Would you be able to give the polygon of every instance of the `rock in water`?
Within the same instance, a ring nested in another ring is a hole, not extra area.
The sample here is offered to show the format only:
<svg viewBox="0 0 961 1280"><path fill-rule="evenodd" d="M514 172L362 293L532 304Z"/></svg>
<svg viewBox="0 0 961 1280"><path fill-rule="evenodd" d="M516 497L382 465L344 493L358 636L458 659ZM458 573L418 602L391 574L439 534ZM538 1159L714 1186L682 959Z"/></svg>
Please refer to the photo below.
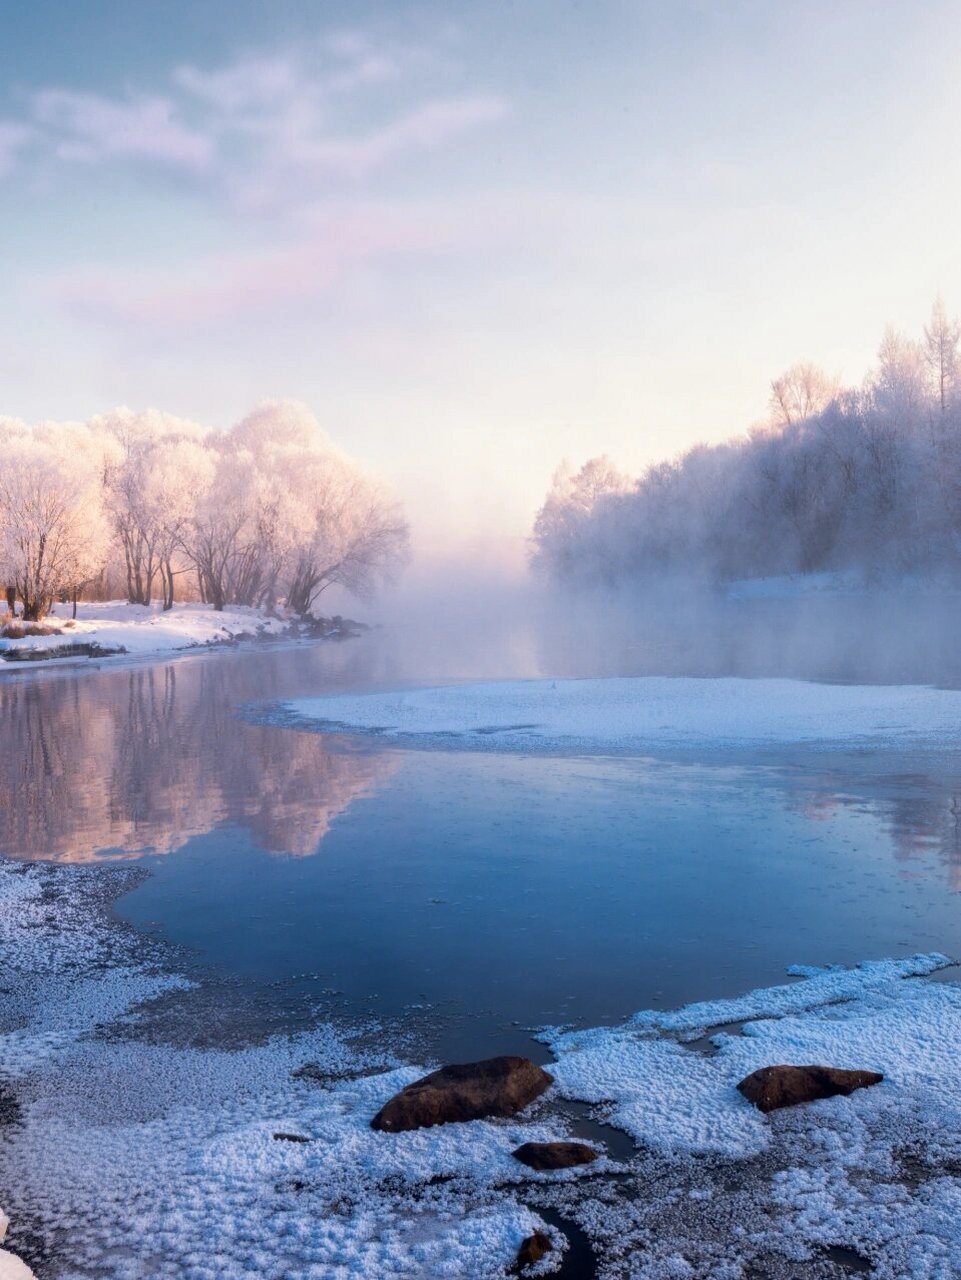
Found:
<svg viewBox="0 0 961 1280"><path fill-rule="evenodd" d="M855 1090L880 1083L884 1078L881 1073L862 1070L847 1070L817 1065L773 1065L754 1071L736 1086L745 1097L765 1113L781 1108L839 1095L848 1095Z"/></svg>
<svg viewBox="0 0 961 1280"><path fill-rule="evenodd" d="M446 1066L411 1084L390 1099L371 1121L372 1128L389 1132L399 1132L446 1123L466 1121L487 1117L511 1117L541 1095L552 1082L552 1077L528 1059L518 1056L502 1056L479 1062Z"/></svg>
<svg viewBox="0 0 961 1280"><path fill-rule="evenodd" d="M562 1141L544 1143L532 1142L524 1143L512 1152L515 1158L534 1170L545 1171L564 1169L591 1163L597 1159L599 1153L593 1148L583 1143Z"/></svg>
<svg viewBox="0 0 961 1280"><path fill-rule="evenodd" d="M521 1269L534 1265L553 1249L552 1242L545 1232L537 1230L530 1236L524 1239L519 1249L517 1259L517 1267Z"/></svg>

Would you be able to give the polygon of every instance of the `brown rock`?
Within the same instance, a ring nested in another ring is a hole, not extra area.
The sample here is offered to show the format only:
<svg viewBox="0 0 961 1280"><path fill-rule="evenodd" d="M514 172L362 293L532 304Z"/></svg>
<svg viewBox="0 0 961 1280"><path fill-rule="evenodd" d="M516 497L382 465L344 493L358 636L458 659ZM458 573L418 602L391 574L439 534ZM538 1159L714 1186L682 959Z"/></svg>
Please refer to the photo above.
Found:
<svg viewBox="0 0 961 1280"><path fill-rule="evenodd" d="M522 1269L535 1264L553 1249L552 1242L545 1232L537 1229L533 1234L525 1239L518 1250L517 1263L518 1268Z"/></svg>
<svg viewBox="0 0 961 1280"><path fill-rule="evenodd" d="M739 1083L737 1087L743 1095L765 1113L784 1107L839 1095L848 1095L858 1089L880 1083L884 1078L881 1073L861 1070L847 1070L816 1065L782 1065L767 1066L752 1073Z"/></svg>
<svg viewBox="0 0 961 1280"><path fill-rule="evenodd" d="M511 1117L543 1093L552 1082L552 1077L528 1059L517 1056L502 1056L479 1062L446 1066L411 1084L390 1099L371 1121L372 1129L397 1132L452 1122L467 1121L490 1116Z"/></svg>
<svg viewBox="0 0 961 1280"><path fill-rule="evenodd" d="M599 1153L593 1148L583 1143L562 1141L544 1143L528 1142L521 1145L513 1153L514 1157L532 1169L542 1171L563 1169L591 1163L597 1159Z"/></svg>

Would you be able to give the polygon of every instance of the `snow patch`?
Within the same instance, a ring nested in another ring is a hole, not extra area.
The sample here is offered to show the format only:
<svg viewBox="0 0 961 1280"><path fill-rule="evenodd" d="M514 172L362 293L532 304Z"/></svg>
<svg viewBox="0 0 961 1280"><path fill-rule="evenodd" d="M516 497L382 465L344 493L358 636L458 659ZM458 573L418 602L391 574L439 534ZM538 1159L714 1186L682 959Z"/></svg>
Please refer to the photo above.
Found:
<svg viewBox="0 0 961 1280"><path fill-rule="evenodd" d="M919 686L849 686L783 679L637 677L604 679L513 681L351 695L343 694L289 701L282 706L280 718L324 730L355 730L395 739L467 746L479 750L533 750L554 745L641 750L675 746L735 746L784 743L869 743L873 746L954 745L961 730L961 691Z"/></svg>
<svg viewBox="0 0 961 1280"><path fill-rule="evenodd" d="M949 1000L941 995L942 987L907 986L902 980L951 965L949 958L937 954L868 963L852 970L825 970L796 984L758 990L738 999L693 1004L674 1013L641 1011L626 1026L570 1032L545 1031L543 1036L558 1060L552 1069L558 1089L567 1096L591 1102L612 1102L611 1121L643 1144L667 1152L712 1152L740 1159L765 1148L771 1128L767 1119L737 1093L736 1084L757 1068L779 1062L818 1063L844 1068L877 1070L892 1078L908 1078L924 1059L927 1047L895 1035L893 1022L920 999L924 1008L934 1008L954 1026L953 1004L961 995L955 987ZM718 1053L708 1058L656 1032L700 1033L709 1025L758 1018L746 1026L742 1036L720 1033L713 1038ZM915 1065L906 1067L903 1054ZM881 1010L891 1015L879 1021ZM851 1035L853 1018L858 1034Z"/></svg>
<svg viewBox="0 0 961 1280"><path fill-rule="evenodd" d="M941 953L929 953L896 960L868 961L852 969L836 966L824 968L795 965L788 972L805 981L756 990L737 998L692 1003L677 1011L641 1011L633 1017L634 1025L680 1034L683 1039L696 1038L710 1027L764 1017L778 1017L813 1009L866 994L875 988L888 986L895 979L928 975L953 963Z"/></svg>
<svg viewBox="0 0 961 1280"><path fill-rule="evenodd" d="M231 606L219 612L202 604L178 604L165 613L159 604L148 607L113 601L78 604L76 622L71 619L72 606L56 605L45 623L61 628L60 634L45 636L25 636L19 640L0 637L0 656L23 653L54 655L72 645L93 645L109 651L121 650L131 655L160 654L195 647L223 643L242 637L282 636L288 629L289 621L253 608ZM8 657L6 665L15 665L16 658Z"/></svg>

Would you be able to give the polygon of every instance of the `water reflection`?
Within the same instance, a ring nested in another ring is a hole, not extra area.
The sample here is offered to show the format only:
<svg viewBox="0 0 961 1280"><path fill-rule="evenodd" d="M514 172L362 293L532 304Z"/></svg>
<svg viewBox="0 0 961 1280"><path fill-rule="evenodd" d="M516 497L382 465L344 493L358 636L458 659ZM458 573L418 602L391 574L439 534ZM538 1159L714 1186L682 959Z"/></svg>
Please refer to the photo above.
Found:
<svg viewBox="0 0 961 1280"><path fill-rule="evenodd" d="M403 757L368 740L354 740L248 723L237 717L238 706L331 689L395 685L424 677L395 647L367 640L342 646L316 646L208 656L145 666L105 667L100 671L0 678L0 814L0 855L76 862L174 852L195 837L227 824L247 829L260 850L302 856L314 853L339 814L384 786ZM961 765L957 751L927 752L921 757L849 753L773 757L769 750L764 759L737 763L764 764L768 784L782 793L784 806L816 825L829 825L842 813L873 815L896 862L909 874L945 866L950 889L961 890Z"/></svg>
<svg viewBox="0 0 961 1280"><path fill-rule="evenodd" d="M867 956L955 949L961 915L961 885L961 752L772 751L655 760L384 750L378 744L252 723L237 716L239 706L343 688L397 687L428 675L415 664L416 652L364 640L347 645L261 650L75 673L0 678L0 854L75 862L180 852L147 859L152 874L118 905L125 918L191 949L211 973L242 981L226 1002L247 1034L255 1007L269 1012L257 1025L314 1017L314 1002L337 998L346 1011L416 1023L435 1057L517 1050L518 1028L550 1021L613 1021L640 1007L674 1005L779 981L790 963L855 963ZM189 1024L217 1022L207 1013Z"/></svg>
<svg viewBox="0 0 961 1280"><path fill-rule="evenodd" d="M314 735L244 724L234 715L238 704L258 697L281 696L290 676L304 678L304 666L313 667L313 683L337 683L344 671L324 670L324 655L300 653L189 660L72 678L0 681L0 722L6 747L0 756L0 852L19 858L76 862L174 852L192 838L227 823L248 828L259 847L274 854L313 855L339 813L377 788L395 767L393 756Z"/></svg>
<svg viewBox="0 0 961 1280"><path fill-rule="evenodd" d="M944 869L948 887L955 892L961 891L961 779L956 751L930 753L923 770L890 772L876 758L869 767L853 758L843 772L835 769L806 778L803 774L787 789L788 804L813 822L831 822L846 810L873 816L890 842L891 854L905 874L922 874L936 866Z"/></svg>
<svg viewBox="0 0 961 1280"><path fill-rule="evenodd" d="M935 684L961 688L961 651L956 642L961 616L961 596L953 592L934 593L882 590L858 594L776 598L739 599L671 584L659 593L617 601L596 600L596 609L572 601L570 609L535 629L538 666L554 675L583 674L586 656L593 675L645 674L798 678L856 683Z"/></svg>

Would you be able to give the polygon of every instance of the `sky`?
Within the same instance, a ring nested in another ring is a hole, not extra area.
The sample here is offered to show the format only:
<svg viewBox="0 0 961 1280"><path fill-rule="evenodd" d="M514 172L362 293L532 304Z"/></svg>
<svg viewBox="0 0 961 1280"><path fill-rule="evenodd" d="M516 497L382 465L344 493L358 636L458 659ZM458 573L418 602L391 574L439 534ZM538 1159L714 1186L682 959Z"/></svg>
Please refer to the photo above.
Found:
<svg viewBox="0 0 961 1280"><path fill-rule="evenodd" d="M159 408L215 426L229 426L263 398L292 397L307 402L333 439L390 483L407 506L418 556L517 554L558 463L606 453L632 474L701 440L723 440L764 416L770 380L797 359L811 359L856 383L868 368L887 322L918 334L937 292L961 311L961 145L961 3L860 0L515 0L438 3L301 0L0 0L0 412L28 419L81 419L119 405Z"/></svg>

